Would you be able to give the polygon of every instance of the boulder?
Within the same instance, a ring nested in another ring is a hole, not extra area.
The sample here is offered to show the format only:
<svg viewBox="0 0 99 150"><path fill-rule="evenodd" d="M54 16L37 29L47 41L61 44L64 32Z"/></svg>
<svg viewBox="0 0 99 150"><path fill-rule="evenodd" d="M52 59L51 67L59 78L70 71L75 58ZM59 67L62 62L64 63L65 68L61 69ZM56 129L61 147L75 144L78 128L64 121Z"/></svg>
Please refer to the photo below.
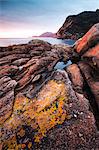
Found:
<svg viewBox="0 0 99 150"><path fill-rule="evenodd" d="M73 84L73 86L74 90L78 92L79 93L83 93L83 90L84 80L81 73L79 68L77 64L73 64L69 66L68 65L67 69L66 69Z"/></svg>
<svg viewBox="0 0 99 150"><path fill-rule="evenodd" d="M82 38L77 41L76 40L75 46L76 47L74 47L77 52L83 54L91 48L95 46L97 46L95 45L99 43L99 23L98 23L94 25ZM95 49L95 53L97 50L97 53L99 53L98 46L96 51Z"/></svg>

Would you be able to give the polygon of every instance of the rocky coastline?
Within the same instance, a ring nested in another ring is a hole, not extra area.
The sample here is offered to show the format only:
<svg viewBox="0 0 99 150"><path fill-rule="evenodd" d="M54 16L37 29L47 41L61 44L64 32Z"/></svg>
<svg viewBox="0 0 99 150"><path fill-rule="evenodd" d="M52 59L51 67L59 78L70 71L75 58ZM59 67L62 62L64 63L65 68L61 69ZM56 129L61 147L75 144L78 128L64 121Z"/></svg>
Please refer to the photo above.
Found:
<svg viewBox="0 0 99 150"><path fill-rule="evenodd" d="M26 150L24 149L33 150L98 150L99 148L99 23L96 23L81 39L77 40L73 46L65 45L52 45L49 43L39 40L33 40L26 44L15 45L7 47L0 47L0 137L1 141L0 148L2 150ZM73 63L62 69L55 69L55 65L60 61L66 63L69 59Z"/></svg>
<svg viewBox="0 0 99 150"><path fill-rule="evenodd" d="M79 14L75 15L68 16L65 21L61 28L60 28L56 34L57 38L64 39L72 39L76 40L80 38L85 35L88 31L94 24L99 23L99 9L95 10L97 11L85 11Z"/></svg>

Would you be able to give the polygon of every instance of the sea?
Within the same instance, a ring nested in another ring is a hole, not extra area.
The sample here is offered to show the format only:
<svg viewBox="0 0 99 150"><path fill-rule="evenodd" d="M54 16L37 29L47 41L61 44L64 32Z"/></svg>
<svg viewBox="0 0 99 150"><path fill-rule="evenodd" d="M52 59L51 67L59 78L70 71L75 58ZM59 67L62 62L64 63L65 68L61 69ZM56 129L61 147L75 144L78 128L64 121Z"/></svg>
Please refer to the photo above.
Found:
<svg viewBox="0 0 99 150"><path fill-rule="evenodd" d="M34 39L38 39L46 41L52 44L66 44L73 45L75 41L70 39L65 39L65 40L54 38L45 37L41 37L33 38L35 37L31 38L0 38L0 47L3 47L12 45L21 44L25 44Z"/></svg>

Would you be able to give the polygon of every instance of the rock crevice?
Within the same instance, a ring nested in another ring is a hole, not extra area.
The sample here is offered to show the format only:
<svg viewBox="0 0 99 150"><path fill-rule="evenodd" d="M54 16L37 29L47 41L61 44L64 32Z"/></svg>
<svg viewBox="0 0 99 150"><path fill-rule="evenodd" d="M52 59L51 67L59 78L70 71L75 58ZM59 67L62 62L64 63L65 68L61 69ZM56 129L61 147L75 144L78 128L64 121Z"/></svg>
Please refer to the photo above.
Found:
<svg viewBox="0 0 99 150"><path fill-rule="evenodd" d="M44 41L36 40L31 41L27 44L15 45L7 47L1 47L0 50L0 126L0 135L1 143L0 148L4 150L9 149L38 149L44 150L55 149L59 150L64 149L70 149L74 150L79 149L99 149L99 140L98 125L99 121L98 117L99 107L99 80L98 76L99 64L99 49L98 45L99 37L99 24L92 27L84 37L76 42L74 46L62 45L52 45ZM59 62L68 62L69 59L73 62L66 65L66 67L59 68L54 66ZM92 47L92 42L94 44Z"/></svg>

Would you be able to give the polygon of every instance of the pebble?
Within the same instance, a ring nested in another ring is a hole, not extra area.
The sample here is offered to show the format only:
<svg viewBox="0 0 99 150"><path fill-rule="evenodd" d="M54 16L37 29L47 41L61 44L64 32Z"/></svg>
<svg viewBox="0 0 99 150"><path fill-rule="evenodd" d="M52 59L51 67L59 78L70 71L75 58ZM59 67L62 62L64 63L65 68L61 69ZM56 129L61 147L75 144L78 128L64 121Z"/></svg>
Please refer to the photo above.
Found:
<svg viewBox="0 0 99 150"><path fill-rule="evenodd" d="M77 116L78 115L74 114L74 117L77 118Z"/></svg>
<svg viewBox="0 0 99 150"><path fill-rule="evenodd" d="M82 137L84 135L80 133L79 132L79 137Z"/></svg>
<svg viewBox="0 0 99 150"><path fill-rule="evenodd" d="M91 118L89 115L88 118Z"/></svg>
<svg viewBox="0 0 99 150"><path fill-rule="evenodd" d="M41 75L40 74L36 75L33 79L32 82L34 82L40 79Z"/></svg>
<svg viewBox="0 0 99 150"><path fill-rule="evenodd" d="M80 112L81 115L83 115L83 112Z"/></svg>
<svg viewBox="0 0 99 150"><path fill-rule="evenodd" d="M20 72L23 68L23 66L19 66L19 67Z"/></svg>

